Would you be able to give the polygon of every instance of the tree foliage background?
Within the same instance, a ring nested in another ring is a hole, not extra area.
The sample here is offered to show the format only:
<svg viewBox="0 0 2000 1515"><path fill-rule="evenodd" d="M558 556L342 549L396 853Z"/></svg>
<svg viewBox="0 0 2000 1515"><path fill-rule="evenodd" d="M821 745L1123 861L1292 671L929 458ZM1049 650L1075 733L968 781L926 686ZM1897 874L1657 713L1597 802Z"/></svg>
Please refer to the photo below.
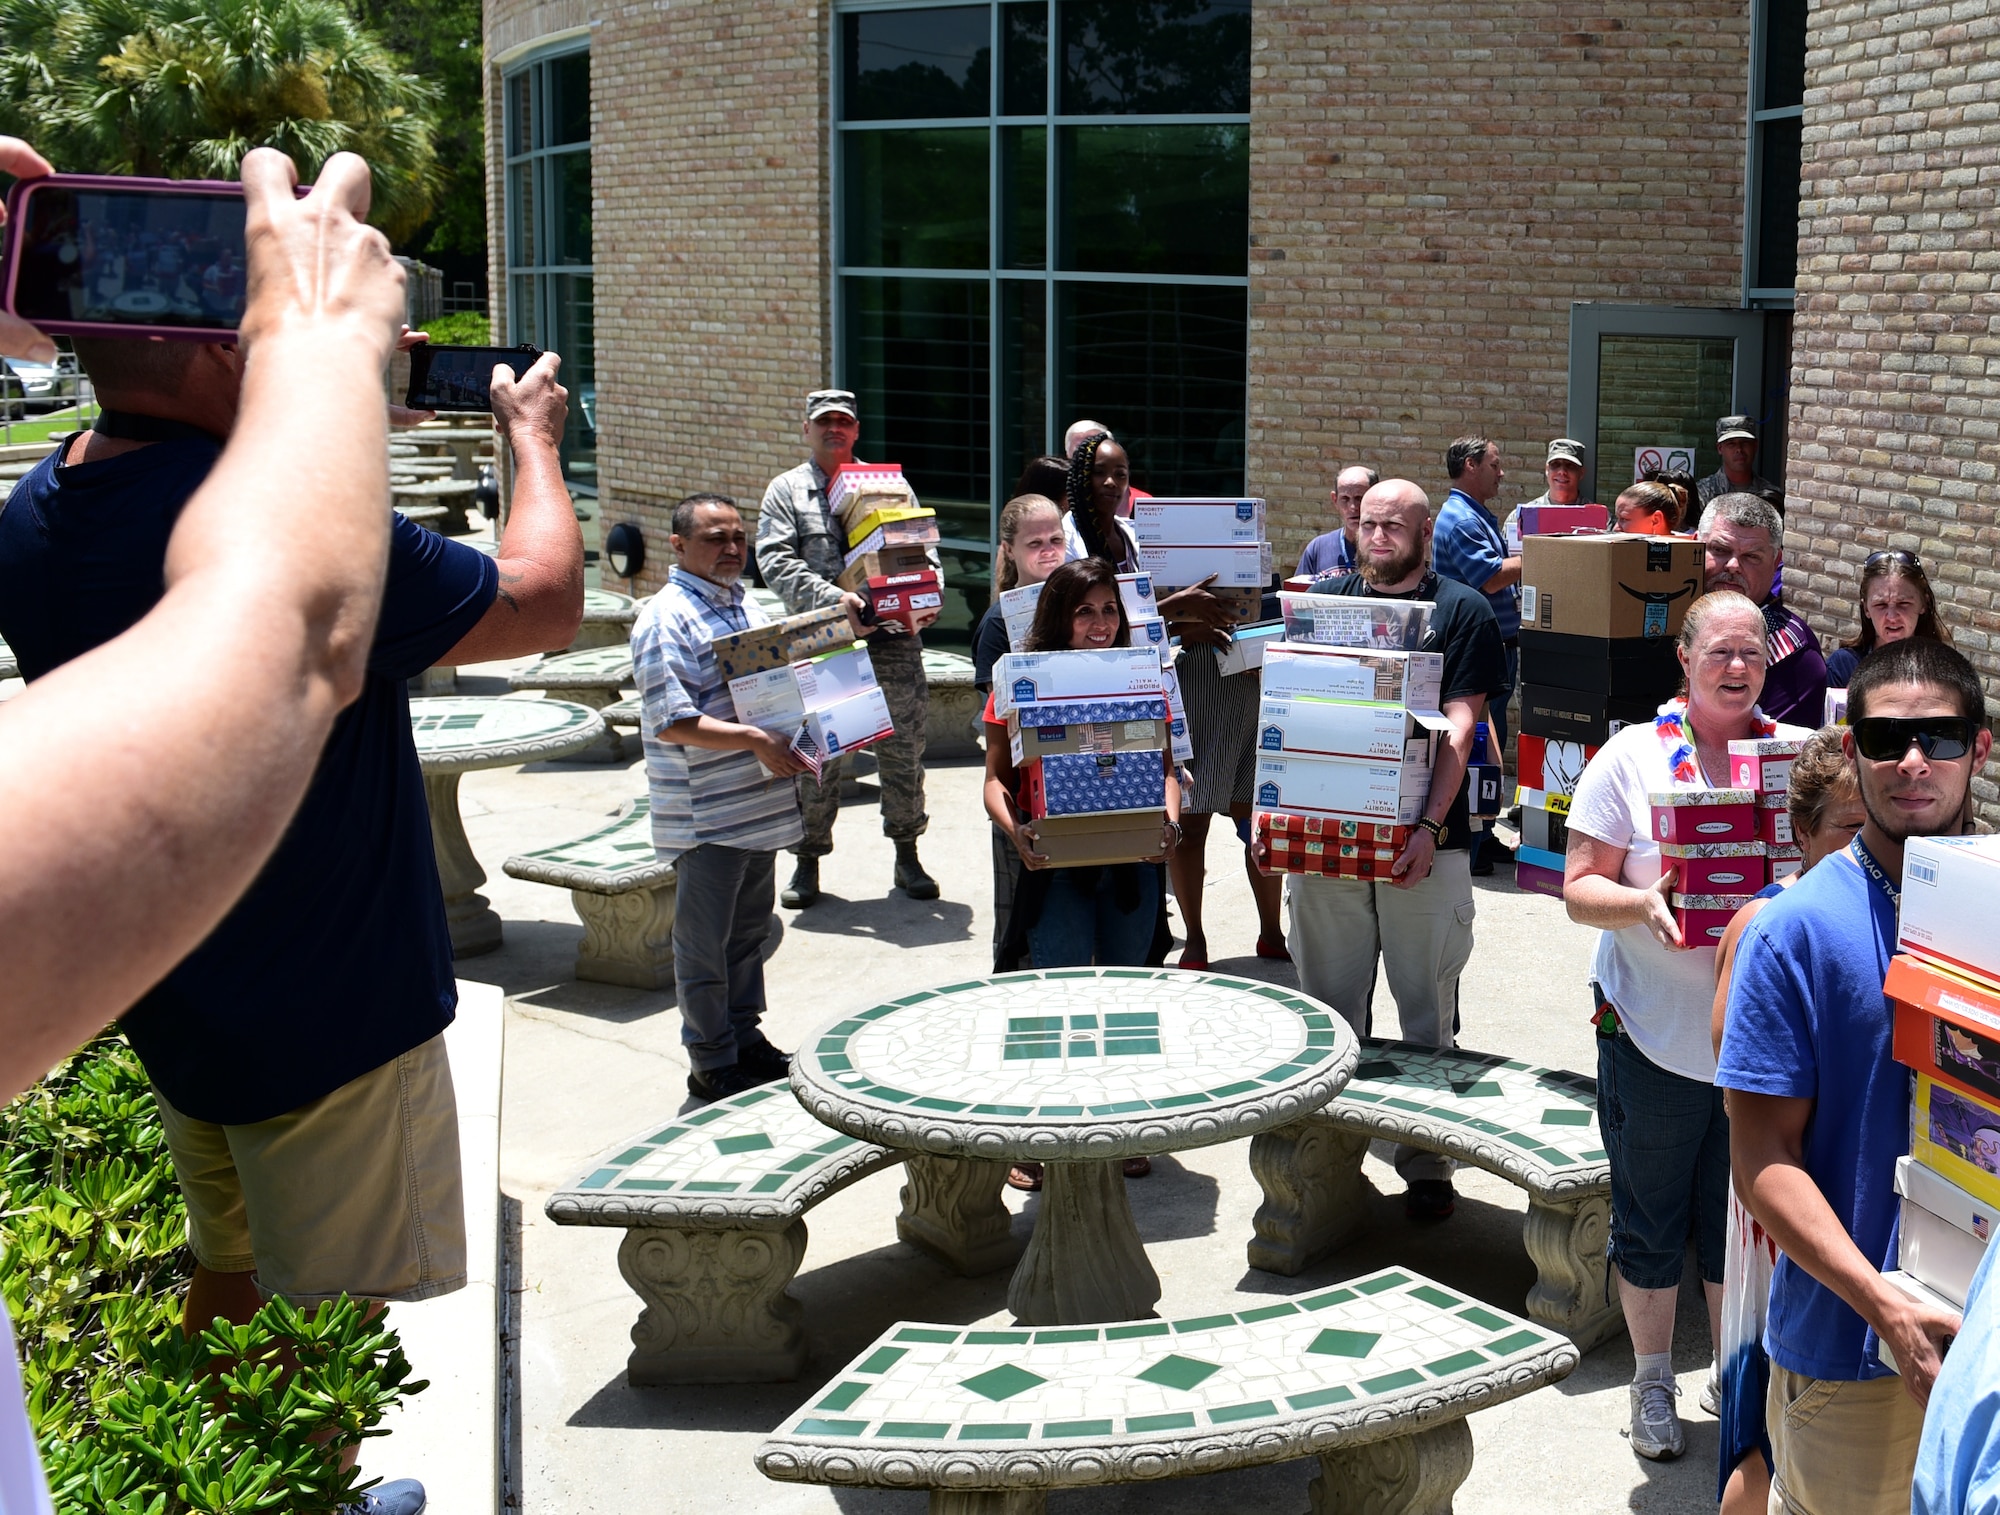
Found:
<svg viewBox="0 0 2000 1515"><path fill-rule="evenodd" d="M374 174L373 220L399 247L421 253L429 243L474 252L485 245L478 0L359 0L359 11L340 0L0 0L0 129L32 141L62 171L233 179L244 152L263 144L289 152L307 181L335 151L353 150L368 159Z"/></svg>

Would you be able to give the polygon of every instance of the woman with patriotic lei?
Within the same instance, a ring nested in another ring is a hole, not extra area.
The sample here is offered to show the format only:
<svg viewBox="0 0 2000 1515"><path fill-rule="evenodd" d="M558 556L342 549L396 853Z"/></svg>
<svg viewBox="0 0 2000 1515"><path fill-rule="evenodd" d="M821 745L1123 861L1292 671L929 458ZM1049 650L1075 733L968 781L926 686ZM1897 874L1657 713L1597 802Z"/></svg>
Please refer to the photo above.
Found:
<svg viewBox="0 0 2000 1515"><path fill-rule="evenodd" d="M1703 596L1689 609L1678 640L1684 693L1662 707L1654 721L1621 729L1589 760L1571 803L1564 900L1571 919L1600 928L1590 1009L1598 1031L1598 1104L1612 1181L1610 1252L1637 1366L1630 1392L1632 1445L1641 1456L1668 1460L1686 1449L1671 1358L1676 1297L1688 1238L1693 1235L1714 1338L1719 1338L1729 1183L1728 1131L1709 1032L1716 949L1685 944L1668 903L1676 881L1654 835L1649 795L1667 790L1727 787L1729 741L1772 736L1803 739L1809 732L1772 721L1758 708L1768 656L1763 615L1747 597L1727 590ZM1712 1371L1700 1401L1715 1414L1716 1381Z"/></svg>

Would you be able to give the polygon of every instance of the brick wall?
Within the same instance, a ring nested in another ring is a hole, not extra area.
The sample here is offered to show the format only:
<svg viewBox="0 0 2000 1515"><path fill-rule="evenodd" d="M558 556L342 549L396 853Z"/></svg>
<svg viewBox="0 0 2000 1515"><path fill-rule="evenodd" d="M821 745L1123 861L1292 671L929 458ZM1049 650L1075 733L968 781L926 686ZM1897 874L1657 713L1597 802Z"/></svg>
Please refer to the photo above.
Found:
<svg viewBox="0 0 2000 1515"><path fill-rule="evenodd" d="M1957 643L1981 669L1990 700L2000 693L2000 608L1996 607L1994 483L2000 476L2000 297L1994 211L2000 176L2000 2L1903 7L1882 0L1830 0L1811 8L1789 465L1787 581L1793 602L1823 633L1856 630L1858 566L1868 552L1884 546L1914 548L1924 560ZM2000 819L2000 790L1985 778L1976 787L1988 819Z"/></svg>
<svg viewBox="0 0 2000 1515"><path fill-rule="evenodd" d="M1367 6L1258 2L1253 15L1248 481L1271 502L1281 557L1327 526L1327 496L1338 468L1358 462L1415 479L1440 500L1443 446L1461 431L1482 430L1500 440L1510 465L1502 506L1538 495L1545 442L1566 430L1569 306L1576 300L1738 305L1749 17L1742 0L1628 0L1584 10L1543 0L1449 8L1398 0Z"/></svg>
<svg viewBox="0 0 2000 1515"><path fill-rule="evenodd" d="M635 520L648 538L648 566L639 591L656 589L668 567L668 518L673 500L700 488L737 497L753 517L767 479L805 456L799 433L804 393L827 382L829 371L826 174L827 21L822 5L771 0L704 0L698 5L571 3L526 6L488 0L488 55L583 17L592 27L592 144L598 445L603 525ZM501 253L498 177L489 170L489 216L496 261ZM489 164L498 160L498 90L489 87Z"/></svg>

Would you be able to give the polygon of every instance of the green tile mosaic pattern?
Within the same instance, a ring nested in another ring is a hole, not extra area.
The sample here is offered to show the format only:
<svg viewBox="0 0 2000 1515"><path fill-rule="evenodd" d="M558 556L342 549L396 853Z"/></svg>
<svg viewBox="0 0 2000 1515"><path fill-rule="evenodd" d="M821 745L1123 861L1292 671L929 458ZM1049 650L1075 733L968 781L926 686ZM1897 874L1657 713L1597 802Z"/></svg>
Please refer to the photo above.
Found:
<svg viewBox="0 0 2000 1515"><path fill-rule="evenodd" d="M862 1445L998 1440L1042 1444L1088 1438L1101 1442L1174 1430L1229 1426L1378 1398L1568 1346L1565 1338L1428 1282L1407 1270L1392 1269L1299 1298L1232 1314L1097 1327L966 1329L895 1325L773 1435L849 1441Z"/></svg>
<svg viewBox="0 0 2000 1515"><path fill-rule="evenodd" d="M1251 981L1143 968L1018 973L923 991L842 1019L821 1032L801 1054L814 1081L871 1104L968 1117L1097 1119L1157 1111L1184 1114L1298 1080L1335 1057L1342 1036L1326 1007L1297 994Z"/></svg>
<svg viewBox="0 0 2000 1515"><path fill-rule="evenodd" d="M788 1085L777 1083L761 1086L668 1123L615 1154L568 1187L571 1191L683 1196L730 1195L783 1200L792 1187L808 1181L824 1160L864 1145L859 1139L836 1132L818 1122L795 1100Z"/></svg>
<svg viewBox="0 0 2000 1515"><path fill-rule="evenodd" d="M460 696L411 700L411 729L421 759L474 755L490 749L540 743L589 728L593 733L601 725L594 711L567 701Z"/></svg>
<svg viewBox="0 0 2000 1515"><path fill-rule="evenodd" d="M649 797L642 795L624 815L588 835L556 846L540 849L509 860L508 872L515 873L515 861L548 869L574 869L607 874L625 873L636 869L653 870L658 862L652 838Z"/></svg>
<svg viewBox="0 0 2000 1515"><path fill-rule="evenodd" d="M634 665L629 647L622 643L547 656L530 668L510 678L510 687L525 689L574 687L593 688L626 685L632 682Z"/></svg>
<svg viewBox="0 0 2000 1515"><path fill-rule="evenodd" d="M1329 1115L1339 1113L1342 1107L1362 1106L1445 1123L1511 1148L1555 1171L1607 1162L1597 1118L1594 1081L1584 1076L1481 1053L1454 1050L1438 1051L1394 1043L1364 1041L1356 1075L1328 1108Z"/></svg>

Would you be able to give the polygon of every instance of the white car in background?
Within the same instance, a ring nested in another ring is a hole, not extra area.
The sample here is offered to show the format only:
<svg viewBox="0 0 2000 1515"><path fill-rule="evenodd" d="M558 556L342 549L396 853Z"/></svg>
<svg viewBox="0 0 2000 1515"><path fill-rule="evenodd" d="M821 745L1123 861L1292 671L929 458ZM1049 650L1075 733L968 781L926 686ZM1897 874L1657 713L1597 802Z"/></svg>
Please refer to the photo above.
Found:
<svg viewBox="0 0 2000 1515"><path fill-rule="evenodd" d="M17 357L0 358L0 412L12 419L26 414L54 410L75 402L77 369L74 357L59 353L55 364L44 364Z"/></svg>

